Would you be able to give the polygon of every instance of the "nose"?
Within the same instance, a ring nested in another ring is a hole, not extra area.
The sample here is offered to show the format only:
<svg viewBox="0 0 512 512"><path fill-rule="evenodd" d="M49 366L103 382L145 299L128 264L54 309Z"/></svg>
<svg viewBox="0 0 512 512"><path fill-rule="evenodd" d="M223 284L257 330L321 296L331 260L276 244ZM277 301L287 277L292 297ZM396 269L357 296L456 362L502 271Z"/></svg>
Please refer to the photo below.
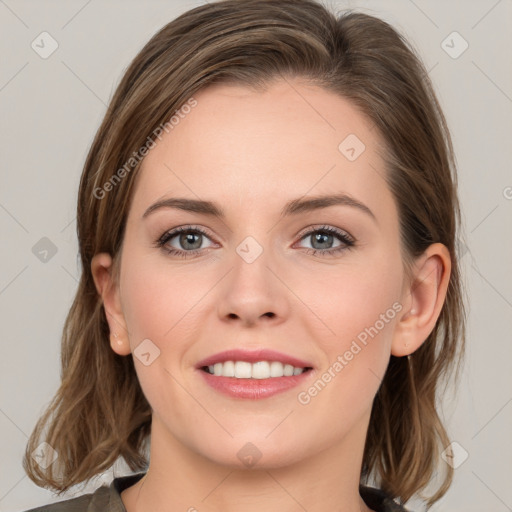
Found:
<svg viewBox="0 0 512 512"><path fill-rule="evenodd" d="M249 263L237 254L233 259L233 267L221 284L219 291L217 309L219 317L223 322L239 323L247 327L259 324L267 325L276 325L283 322L289 313L289 293L282 281L279 279L275 261L271 261L265 249L257 259Z"/></svg>

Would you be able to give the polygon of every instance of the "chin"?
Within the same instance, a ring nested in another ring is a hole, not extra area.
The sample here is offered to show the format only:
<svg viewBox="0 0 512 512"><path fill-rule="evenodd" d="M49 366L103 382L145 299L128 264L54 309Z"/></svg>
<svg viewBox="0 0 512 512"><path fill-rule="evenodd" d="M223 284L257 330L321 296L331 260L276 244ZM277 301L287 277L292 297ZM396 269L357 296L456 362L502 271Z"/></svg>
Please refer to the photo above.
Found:
<svg viewBox="0 0 512 512"><path fill-rule="evenodd" d="M269 430L256 434L246 434L227 439L220 443L218 437L210 442L206 438L207 445L197 447L197 452L214 463L234 469L268 469L286 467L299 461L306 456L304 449L305 441L288 439L288 443L278 436L271 440L272 434L267 438Z"/></svg>

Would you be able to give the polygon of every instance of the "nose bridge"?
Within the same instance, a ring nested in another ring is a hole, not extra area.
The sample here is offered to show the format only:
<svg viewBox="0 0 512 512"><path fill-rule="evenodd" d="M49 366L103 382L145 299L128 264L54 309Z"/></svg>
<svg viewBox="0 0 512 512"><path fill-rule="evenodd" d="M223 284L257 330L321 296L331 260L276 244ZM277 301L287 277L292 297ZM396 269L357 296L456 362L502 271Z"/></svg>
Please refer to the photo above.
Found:
<svg viewBox="0 0 512 512"><path fill-rule="evenodd" d="M235 253L232 258L232 269L229 273L222 289L218 304L218 312L220 317L224 319L238 319L244 323L251 324L270 319L276 322L285 317L287 310L287 300L284 287L275 276L273 268L279 265L272 256L273 252L269 246L269 236L261 243L254 236L248 235L235 248Z"/></svg>

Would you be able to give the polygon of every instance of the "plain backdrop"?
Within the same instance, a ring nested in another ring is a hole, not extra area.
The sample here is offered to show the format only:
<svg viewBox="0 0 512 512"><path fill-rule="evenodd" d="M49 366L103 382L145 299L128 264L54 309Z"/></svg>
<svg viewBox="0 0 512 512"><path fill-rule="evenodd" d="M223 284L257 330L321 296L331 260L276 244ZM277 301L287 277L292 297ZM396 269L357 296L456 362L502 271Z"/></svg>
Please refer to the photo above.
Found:
<svg viewBox="0 0 512 512"><path fill-rule="evenodd" d="M0 0L0 118L1 122L0 223L2 239L0 254L1 367L0 375L0 511L19 511L68 497L57 498L49 491L35 487L20 465L26 442L37 418L58 388L60 376L60 339L63 323L76 289L79 274L75 216L78 183L85 157L113 92L129 62L156 31L184 11L201 4L197 1L107 1L91 0L45 1ZM466 240L462 262L464 279L470 300L467 359L457 396L446 395L444 409L451 440L458 443L458 457L465 459L456 469L454 483L448 493L432 510L453 512L512 511L512 339L512 169L512 0L426 0L332 1L339 9L351 8L381 17L402 32L416 46L426 65L451 129L457 158ZM89 490L110 479L109 472L91 484ZM415 502L409 502L412 510L424 510Z"/></svg>

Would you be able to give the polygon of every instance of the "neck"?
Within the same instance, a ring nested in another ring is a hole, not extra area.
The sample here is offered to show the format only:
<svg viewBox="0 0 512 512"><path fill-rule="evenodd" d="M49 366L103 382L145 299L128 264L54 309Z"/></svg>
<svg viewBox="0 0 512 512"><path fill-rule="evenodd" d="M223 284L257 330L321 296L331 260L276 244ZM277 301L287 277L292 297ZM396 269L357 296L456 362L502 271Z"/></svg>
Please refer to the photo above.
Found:
<svg viewBox="0 0 512 512"><path fill-rule="evenodd" d="M302 509L311 512L324 512L329 509L344 512L371 512L359 495L359 485L360 471L366 433L366 428L354 429L340 443L295 464L279 467L266 467L262 462L251 468L243 469L218 464L189 449L171 434L159 420L157 416L153 415L151 438L150 464L146 475L136 484L121 493L127 512L161 512L171 510L181 510L189 512L262 512L295 512ZM366 425L369 418L363 418Z"/></svg>

